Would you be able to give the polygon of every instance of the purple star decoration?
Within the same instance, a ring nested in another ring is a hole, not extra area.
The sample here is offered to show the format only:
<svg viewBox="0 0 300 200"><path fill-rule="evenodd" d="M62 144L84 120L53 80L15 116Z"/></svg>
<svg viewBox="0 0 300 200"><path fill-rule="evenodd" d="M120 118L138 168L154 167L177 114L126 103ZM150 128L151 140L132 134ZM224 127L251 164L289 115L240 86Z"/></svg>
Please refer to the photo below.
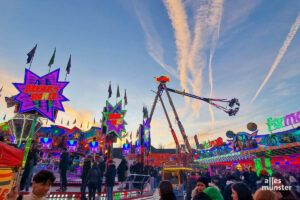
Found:
<svg viewBox="0 0 300 200"><path fill-rule="evenodd" d="M40 114L54 122L54 111L55 109L59 110L64 111L62 103L64 101L70 101L62 95L63 90L69 82L58 82L59 74L59 69L47 74L44 76L40 77L29 70L25 68L25 76L24 83L13 83L20 93L13 99L20 103L20 107L19 112L22 113L34 110L38 111ZM31 99L33 94L37 94L43 95L43 98L36 100ZM38 86L30 91L26 91L26 86ZM53 98L49 98L49 92L56 96Z"/></svg>
<svg viewBox="0 0 300 200"><path fill-rule="evenodd" d="M122 101L120 101L114 108L107 100L106 103L107 112L103 112L103 113L105 117L104 125L107 127L107 133L115 133L121 140L122 138L122 132L126 132L125 125L127 125L126 121L124 119L125 113L126 115L126 110L122 110Z"/></svg>

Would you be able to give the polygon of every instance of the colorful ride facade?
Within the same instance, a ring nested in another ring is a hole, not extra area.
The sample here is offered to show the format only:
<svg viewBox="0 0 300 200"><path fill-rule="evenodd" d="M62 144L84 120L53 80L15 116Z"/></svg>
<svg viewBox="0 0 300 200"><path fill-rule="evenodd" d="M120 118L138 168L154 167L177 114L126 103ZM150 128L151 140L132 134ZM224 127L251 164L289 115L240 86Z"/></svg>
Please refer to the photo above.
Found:
<svg viewBox="0 0 300 200"><path fill-rule="evenodd" d="M231 131L227 131L226 136L230 138L225 142L220 142L220 138L218 138L219 142L209 142L205 142L199 145L195 153L193 165L200 166L205 166L209 167L210 171L214 168L216 169L224 166L228 169L234 169L251 168L256 170L257 174L263 169L266 169L271 176L273 170L291 171L300 169L300 126L296 127L290 128L292 129L272 133L272 129L270 134L260 135L256 134L259 132L255 128L253 133L241 132L235 134Z"/></svg>

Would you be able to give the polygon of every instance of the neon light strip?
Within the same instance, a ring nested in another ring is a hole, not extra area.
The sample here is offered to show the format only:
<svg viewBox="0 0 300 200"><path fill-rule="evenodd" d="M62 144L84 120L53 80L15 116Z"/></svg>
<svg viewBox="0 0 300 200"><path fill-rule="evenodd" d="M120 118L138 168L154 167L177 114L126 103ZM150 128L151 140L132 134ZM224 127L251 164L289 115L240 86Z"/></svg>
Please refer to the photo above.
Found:
<svg viewBox="0 0 300 200"><path fill-rule="evenodd" d="M37 113L34 117L34 118L31 128L29 137L27 141L24 155L22 165L23 169L24 168L26 163L27 158L29 149L31 144L32 137L34 130L37 119Z"/></svg>

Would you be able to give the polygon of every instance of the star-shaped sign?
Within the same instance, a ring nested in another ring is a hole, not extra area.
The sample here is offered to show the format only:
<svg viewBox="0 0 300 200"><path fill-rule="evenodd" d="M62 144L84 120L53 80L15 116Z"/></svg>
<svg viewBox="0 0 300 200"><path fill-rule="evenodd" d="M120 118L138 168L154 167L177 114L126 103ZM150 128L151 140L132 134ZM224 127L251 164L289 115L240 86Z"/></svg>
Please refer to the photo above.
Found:
<svg viewBox="0 0 300 200"><path fill-rule="evenodd" d="M122 110L122 100L117 103L116 106L112 106L108 101L106 101L106 105L107 111L105 112L103 112L103 114L105 118L104 124L107 128L107 134L114 133L121 139L122 139L122 132L126 132L125 125L127 125L126 120L125 122L124 117L127 111L126 110Z"/></svg>
<svg viewBox="0 0 300 200"><path fill-rule="evenodd" d="M34 110L38 111L40 114L54 122L54 109L64 111L62 103L64 101L68 101L68 99L62 95L63 90L69 82L58 82L59 74L59 69L56 70L41 77L26 69L25 72L25 76L24 83L13 83L20 93L13 99L20 103L20 107L19 112L22 113Z"/></svg>

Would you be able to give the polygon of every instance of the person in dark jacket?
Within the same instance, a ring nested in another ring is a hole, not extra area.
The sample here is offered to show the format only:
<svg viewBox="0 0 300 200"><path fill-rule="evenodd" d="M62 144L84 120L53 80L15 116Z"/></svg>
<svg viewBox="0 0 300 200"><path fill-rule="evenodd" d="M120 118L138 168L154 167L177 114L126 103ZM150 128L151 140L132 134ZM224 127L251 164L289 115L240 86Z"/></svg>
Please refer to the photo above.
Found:
<svg viewBox="0 0 300 200"><path fill-rule="evenodd" d="M98 163L94 162L92 167L93 168L89 169L87 177L88 182L89 196L89 200L95 200L95 195L97 187L98 186L101 174L97 164Z"/></svg>
<svg viewBox="0 0 300 200"><path fill-rule="evenodd" d="M192 171L189 179L187 183L186 190L186 196L185 200L189 200L193 199L191 197L192 192L197 185L197 181L200 176L197 174L199 173L193 172Z"/></svg>
<svg viewBox="0 0 300 200"><path fill-rule="evenodd" d="M116 165L115 167L113 160L109 160L108 165L109 163L109 165L105 174L106 181L107 191L108 200L113 200L113 188L115 184L116 169Z"/></svg>
<svg viewBox="0 0 300 200"><path fill-rule="evenodd" d="M85 196L87 182L87 178L89 170L91 169L91 164L92 158L91 156L87 156L89 157L85 158L83 166L82 174L81 179L82 177L81 190L81 199L86 199Z"/></svg>
<svg viewBox="0 0 300 200"><path fill-rule="evenodd" d="M155 190L157 188L157 184L158 172L156 168L152 167L150 174L152 178L153 176L153 186Z"/></svg>
<svg viewBox="0 0 300 200"><path fill-rule="evenodd" d="M102 182L104 174L106 167L106 160L101 157L100 156L100 160L98 166L98 167L100 171L100 177L99 182L97 188L98 193L99 195L101 194Z"/></svg>
<svg viewBox="0 0 300 200"><path fill-rule="evenodd" d="M203 192L199 192L193 199L194 200L211 200L211 199L207 194Z"/></svg>
<svg viewBox="0 0 300 200"><path fill-rule="evenodd" d="M123 184L126 179L126 173L128 170L128 166L127 162L125 158L123 158L117 169L118 176L118 180L121 185L120 184L120 189L123 189Z"/></svg>
<svg viewBox="0 0 300 200"><path fill-rule="evenodd" d="M231 188L233 184L237 182L236 177L233 175L228 175L226 185L224 189L223 194L224 200L232 200L232 190Z"/></svg>
<svg viewBox="0 0 300 200"><path fill-rule="evenodd" d="M36 166L36 165L38 161L38 151L33 147L35 146L31 146L29 151L28 154L24 170L20 183L20 190L24 190L25 187L27 192L28 191L30 184L33 172L34 166ZM29 181L29 185L28 183Z"/></svg>
<svg viewBox="0 0 300 200"><path fill-rule="evenodd" d="M61 184L60 189L57 190L60 191L66 191L67 189L67 179L66 174L68 169L69 161L69 153L68 153L66 148L63 148L63 152L60 158L59 168L60 172Z"/></svg>
<svg viewBox="0 0 300 200"><path fill-rule="evenodd" d="M135 174L143 174L143 168L144 168L142 163L139 162L138 161L134 167L134 170L133 170Z"/></svg>

